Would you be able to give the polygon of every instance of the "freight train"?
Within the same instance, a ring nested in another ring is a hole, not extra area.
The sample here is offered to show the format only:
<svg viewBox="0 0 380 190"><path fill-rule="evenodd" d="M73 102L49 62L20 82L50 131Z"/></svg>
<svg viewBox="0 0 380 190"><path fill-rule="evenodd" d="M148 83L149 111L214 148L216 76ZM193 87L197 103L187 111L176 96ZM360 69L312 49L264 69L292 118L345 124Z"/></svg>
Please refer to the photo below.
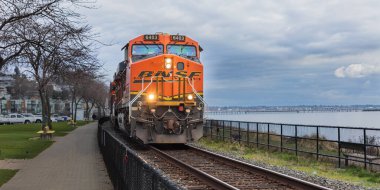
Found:
<svg viewBox="0 0 380 190"><path fill-rule="evenodd" d="M124 52L124 60L119 63L118 67L110 86L110 95L111 121L113 126L127 133L129 137L137 139L145 144L185 143L191 141L195 141L202 137L203 133L203 116L206 103L203 98L203 65L200 59L200 54L202 50L198 42L184 35L172 35L164 33L157 33L138 36L128 42L122 49Z"/></svg>

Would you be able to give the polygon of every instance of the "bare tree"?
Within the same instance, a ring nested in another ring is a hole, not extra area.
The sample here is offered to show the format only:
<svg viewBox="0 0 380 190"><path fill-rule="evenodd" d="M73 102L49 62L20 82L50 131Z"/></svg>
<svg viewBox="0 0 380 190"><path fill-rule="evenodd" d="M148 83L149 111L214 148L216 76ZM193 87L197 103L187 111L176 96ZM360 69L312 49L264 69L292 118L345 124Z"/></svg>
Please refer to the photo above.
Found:
<svg viewBox="0 0 380 190"><path fill-rule="evenodd" d="M59 1L58 0L46 2L38 1L27 1L5 0L1 0L0 3L0 65L0 69L7 61L12 59L20 54L25 46L25 42L22 40L18 41L12 40L12 42L8 41L12 38L14 38L11 31L18 23L18 21L35 16L40 16L45 12L49 10L50 6L52 6Z"/></svg>
<svg viewBox="0 0 380 190"><path fill-rule="evenodd" d="M89 69L85 70L78 68L74 69L67 69L66 68L65 73L63 78L65 83L69 86L71 97L71 103L72 111L71 115L75 123L76 119L78 105L85 97L87 101L87 97L86 94L93 93L97 93L96 90L92 91L92 82L98 77L95 72L98 70L94 69Z"/></svg>
<svg viewBox="0 0 380 190"><path fill-rule="evenodd" d="M89 70L98 68L98 62L91 49L91 43L86 43L89 38L90 27L86 26L79 27L66 23L65 25L48 22L44 23L39 22L35 22L31 19L25 19L29 23L24 25L15 31L19 38L30 39L19 58L22 64L33 77L38 85L38 91L41 99L43 120L43 124L47 124L51 129L50 112L50 103L51 91L48 87L48 84L57 79L62 73L62 71L68 68L80 68L84 70L89 69Z"/></svg>
<svg viewBox="0 0 380 190"><path fill-rule="evenodd" d="M102 114L105 114L106 104L108 103L106 103L109 96L109 86L107 85L103 82L99 82L98 85L98 92L95 97L94 99L94 103L97 105L98 109L98 114L99 118Z"/></svg>
<svg viewBox="0 0 380 190"><path fill-rule="evenodd" d="M94 98L97 93L98 93L97 88L96 81L94 80L88 80L87 83L89 84L85 85L88 87L86 88L85 88L81 91L80 92L81 97L83 100L85 104L85 110L84 108L85 117L88 121L90 117L90 113L92 109L95 104L94 103Z"/></svg>
<svg viewBox="0 0 380 190"><path fill-rule="evenodd" d="M89 7L86 0L0 0L0 71L7 63L21 55L24 49L32 39L25 38L21 38L13 32L21 27L25 22L25 20L42 20L57 24L63 25L63 26L80 17L79 14L69 9L71 5L84 7L83 6Z"/></svg>
<svg viewBox="0 0 380 190"><path fill-rule="evenodd" d="M14 75L13 77L14 79L14 83L9 92L14 99L23 99L34 96L37 88L36 89L36 85L35 81L31 80L28 79L26 75L22 74L18 75Z"/></svg>
<svg viewBox="0 0 380 190"><path fill-rule="evenodd" d="M105 102L108 95L107 88L107 86L99 79L92 79L88 81L87 89L86 87L81 93L82 98L85 104L85 117L90 120L90 114L95 105L96 106L101 109L105 107Z"/></svg>
<svg viewBox="0 0 380 190"><path fill-rule="evenodd" d="M49 99L52 95L49 84L66 74L65 70L76 70L91 71L99 69L99 63L95 56L93 51L94 47L94 37L91 33L91 28L83 23L79 14L69 9L70 5L88 6L86 0L0 0L0 69L7 65L12 64L23 66L27 72L36 82L42 106L43 126L47 124L51 129L50 113L51 115Z"/></svg>

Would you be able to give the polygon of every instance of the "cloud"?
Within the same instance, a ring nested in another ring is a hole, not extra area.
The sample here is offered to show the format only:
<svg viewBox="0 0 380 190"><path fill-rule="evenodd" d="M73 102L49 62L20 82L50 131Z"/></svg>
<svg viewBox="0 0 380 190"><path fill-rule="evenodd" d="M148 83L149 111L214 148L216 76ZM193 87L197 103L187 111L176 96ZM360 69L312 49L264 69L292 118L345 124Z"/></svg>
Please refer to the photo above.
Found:
<svg viewBox="0 0 380 190"><path fill-rule="evenodd" d="M341 92L337 90L325 90L327 91L320 92L319 96L324 97L322 98L333 99L345 99L349 97L348 95Z"/></svg>
<svg viewBox="0 0 380 190"><path fill-rule="evenodd" d="M360 78L365 77L371 75L380 74L380 65L378 65L372 64L374 65L366 64L352 64L350 65L344 68L344 66L339 68L335 70L335 76L339 78L346 78L344 77L351 78Z"/></svg>
<svg viewBox="0 0 380 190"><path fill-rule="evenodd" d="M131 39L142 34L158 32L178 33L186 35L198 41L205 51L200 55L205 68L205 94L210 105L225 105L326 104L337 104L378 103L374 97L380 93L380 77L377 64L354 64L347 66L347 63L371 63L380 61L380 11L380 1L367 0L359 1L349 0L345 1L333 0L323 3L310 0L300 1L249 0L231 1L227 0L189 1L180 0L176 1L164 0L151 1L147 0L97 0L98 9L82 10L103 42L113 42L117 45L100 48L99 57L104 63L105 72L111 80L117 65L123 58L123 54L119 49ZM366 80L372 81L366 89L361 88ZM361 80L340 80L337 78L365 78ZM340 94L347 94L347 98L338 99ZM324 92L325 97L315 96ZM330 72L335 70L335 76ZM338 91L329 91L334 88Z"/></svg>

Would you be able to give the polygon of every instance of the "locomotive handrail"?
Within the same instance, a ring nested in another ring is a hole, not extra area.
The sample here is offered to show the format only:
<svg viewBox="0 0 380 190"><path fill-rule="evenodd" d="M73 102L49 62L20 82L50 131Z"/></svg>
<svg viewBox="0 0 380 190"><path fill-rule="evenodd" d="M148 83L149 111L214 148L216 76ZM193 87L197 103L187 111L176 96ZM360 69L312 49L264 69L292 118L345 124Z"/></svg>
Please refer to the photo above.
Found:
<svg viewBox="0 0 380 190"><path fill-rule="evenodd" d="M131 116L132 112L132 104L146 91L153 82L153 78L157 77L156 76L152 76L150 80L150 83L144 88L142 84L142 90L130 101L129 101L128 105L129 103L129 121L131 120L132 114ZM132 58L130 57L129 56L130 64L132 64ZM141 81L144 81L144 77L143 80ZM143 82L142 83L143 85Z"/></svg>
<svg viewBox="0 0 380 190"><path fill-rule="evenodd" d="M132 104L146 91L153 82L153 78L156 78L156 76L152 76L150 80L150 82L145 88L140 91L139 92L130 102L129 100L129 121L132 116L131 115L132 109L131 111L132 107Z"/></svg>
<svg viewBox="0 0 380 190"><path fill-rule="evenodd" d="M205 107L207 106L207 104L204 100L199 94L196 90L193 85L190 81L190 78L189 77L185 77L188 79L188 82L196 96L201 100Z"/></svg>

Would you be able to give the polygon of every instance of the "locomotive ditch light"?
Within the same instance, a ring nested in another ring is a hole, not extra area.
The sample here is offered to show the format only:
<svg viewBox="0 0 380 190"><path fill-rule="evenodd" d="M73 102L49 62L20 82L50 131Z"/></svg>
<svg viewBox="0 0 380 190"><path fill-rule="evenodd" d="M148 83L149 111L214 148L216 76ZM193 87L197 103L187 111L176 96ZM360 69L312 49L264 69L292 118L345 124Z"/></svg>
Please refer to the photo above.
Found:
<svg viewBox="0 0 380 190"><path fill-rule="evenodd" d="M192 100L194 99L193 95L191 94L190 93L187 97L187 99L191 101Z"/></svg>
<svg viewBox="0 0 380 190"><path fill-rule="evenodd" d="M171 69L172 65L172 58L165 58L165 68L167 69Z"/></svg>
<svg viewBox="0 0 380 190"><path fill-rule="evenodd" d="M171 69L171 63L166 63L165 66L166 69Z"/></svg>
<svg viewBox="0 0 380 190"><path fill-rule="evenodd" d="M148 96L148 100L152 101L155 100L155 94L151 93L153 94L149 94Z"/></svg>
<svg viewBox="0 0 380 190"><path fill-rule="evenodd" d="M151 111L151 113L155 113L156 111L157 110L153 108L149 111Z"/></svg>

